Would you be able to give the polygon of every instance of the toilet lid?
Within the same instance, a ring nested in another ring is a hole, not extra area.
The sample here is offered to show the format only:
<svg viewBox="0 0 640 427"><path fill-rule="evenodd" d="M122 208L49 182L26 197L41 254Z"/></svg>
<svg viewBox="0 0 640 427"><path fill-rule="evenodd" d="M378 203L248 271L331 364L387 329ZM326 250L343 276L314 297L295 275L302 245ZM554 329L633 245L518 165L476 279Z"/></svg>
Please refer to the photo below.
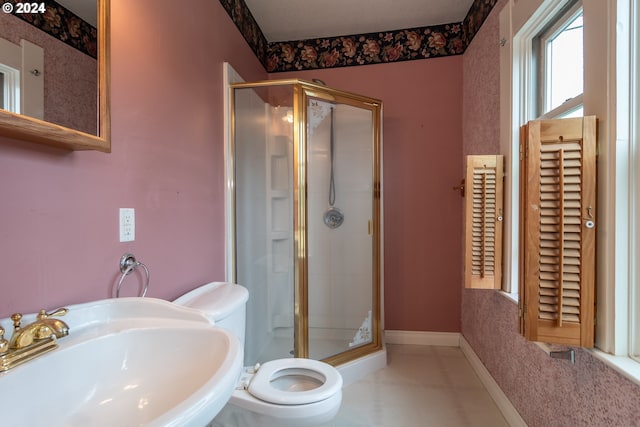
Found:
<svg viewBox="0 0 640 427"><path fill-rule="evenodd" d="M259 399L271 403L283 405L300 405L312 403L324 400L336 394L342 387L342 378L337 369L326 363L317 360L297 358L272 360L263 364L254 375L247 389L250 394Z"/></svg>

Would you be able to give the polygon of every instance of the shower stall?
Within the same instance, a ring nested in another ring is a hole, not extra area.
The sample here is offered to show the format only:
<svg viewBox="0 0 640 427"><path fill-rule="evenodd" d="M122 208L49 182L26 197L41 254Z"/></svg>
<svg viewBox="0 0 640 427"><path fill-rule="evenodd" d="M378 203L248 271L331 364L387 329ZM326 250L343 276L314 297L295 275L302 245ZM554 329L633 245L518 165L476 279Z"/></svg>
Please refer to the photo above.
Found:
<svg viewBox="0 0 640 427"><path fill-rule="evenodd" d="M381 326L382 249L381 235L381 101L330 88L321 83L298 80L273 80L250 83L230 84L230 140L231 212L233 281L248 288L245 365L286 357L301 357L323 360L336 366L382 349Z"/></svg>

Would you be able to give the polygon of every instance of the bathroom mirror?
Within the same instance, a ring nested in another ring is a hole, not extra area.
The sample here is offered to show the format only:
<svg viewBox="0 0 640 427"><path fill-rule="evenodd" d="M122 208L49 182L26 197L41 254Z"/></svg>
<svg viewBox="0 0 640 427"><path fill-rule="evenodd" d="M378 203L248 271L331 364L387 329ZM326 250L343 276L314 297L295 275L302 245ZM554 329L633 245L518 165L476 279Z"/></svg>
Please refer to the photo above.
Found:
<svg viewBox="0 0 640 427"><path fill-rule="evenodd" d="M97 51L94 68L97 75L87 75L76 80L96 82L81 93L75 87L67 91L68 98L60 105L72 105L83 96L95 101L95 111L93 105L84 108L67 111L54 111L57 116L67 116L73 121L82 109L91 111L89 119L94 121L86 126L65 125L62 120L57 123L53 120L47 121L47 104L41 118L37 118L0 108L0 136L72 150L95 150L103 152L110 152L110 126L109 25L110 0L76 0L71 2L59 0L61 8L66 3L90 3L96 7ZM65 19L66 13L54 14L51 9L42 12L32 20L42 19L44 27L66 28L65 23L59 21ZM39 77L44 73L44 93L50 90L49 84L56 85L52 78L48 79L46 65L42 72L36 68L28 67L23 82L32 77ZM66 69L70 74L74 69L74 63L62 55L58 54L58 47L54 47L55 63L66 64ZM63 52L76 51L67 44L62 44L59 51ZM2 14L8 19L16 19L24 27L26 22L9 14ZM52 35L43 33L46 40L54 39ZM19 2L7 1L16 9ZM46 8L52 7L49 2L45 2ZM33 31L43 32L34 26ZM75 26L68 26L73 33ZM43 35L33 37L41 40ZM55 42L64 43L55 38ZM21 40L27 38L20 35Z"/></svg>

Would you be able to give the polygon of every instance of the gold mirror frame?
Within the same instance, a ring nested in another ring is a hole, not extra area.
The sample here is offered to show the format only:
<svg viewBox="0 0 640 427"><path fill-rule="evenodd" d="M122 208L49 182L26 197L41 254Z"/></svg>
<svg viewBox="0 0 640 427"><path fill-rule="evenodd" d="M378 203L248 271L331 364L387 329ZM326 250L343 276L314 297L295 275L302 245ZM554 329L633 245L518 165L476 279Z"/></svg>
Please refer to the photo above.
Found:
<svg viewBox="0 0 640 427"><path fill-rule="evenodd" d="M110 128L110 22L110 0L97 0L98 12L98 129L98 135L93 135L34 118L6 111L0 109L0 136L56 147L72 150L94 150L109 153L111 149Z"/></svg>

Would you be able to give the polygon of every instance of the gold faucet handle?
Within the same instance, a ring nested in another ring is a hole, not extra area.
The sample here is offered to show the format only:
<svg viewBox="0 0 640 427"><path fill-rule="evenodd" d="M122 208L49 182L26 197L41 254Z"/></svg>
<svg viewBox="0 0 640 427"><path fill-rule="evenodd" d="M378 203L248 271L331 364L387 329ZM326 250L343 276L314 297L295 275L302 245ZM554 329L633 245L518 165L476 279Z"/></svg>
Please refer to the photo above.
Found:
<svg viewBox="0 0 640 427"><path fill-rule="evenodd" d="M59 308L49 313L48 313L43 309L38 313L37 318L39 320L49 317L63 316L67 314L69 310L66 308Z"/></svg>
<svg viewBox="0 0 640 427"><path fill-rule="evenodd" d="M16 330L20 329L20 323L23 316L19 313L16 313L12 315L11 318L13 322L14 329Z"/></svg>
<svg viewBox="0 0 640 427"><path fill-rule="evenodd" d="M5 330L1 325L0 328L0 355L5 353L7 352L9 347L9 343L4 337Z"/></svg>

